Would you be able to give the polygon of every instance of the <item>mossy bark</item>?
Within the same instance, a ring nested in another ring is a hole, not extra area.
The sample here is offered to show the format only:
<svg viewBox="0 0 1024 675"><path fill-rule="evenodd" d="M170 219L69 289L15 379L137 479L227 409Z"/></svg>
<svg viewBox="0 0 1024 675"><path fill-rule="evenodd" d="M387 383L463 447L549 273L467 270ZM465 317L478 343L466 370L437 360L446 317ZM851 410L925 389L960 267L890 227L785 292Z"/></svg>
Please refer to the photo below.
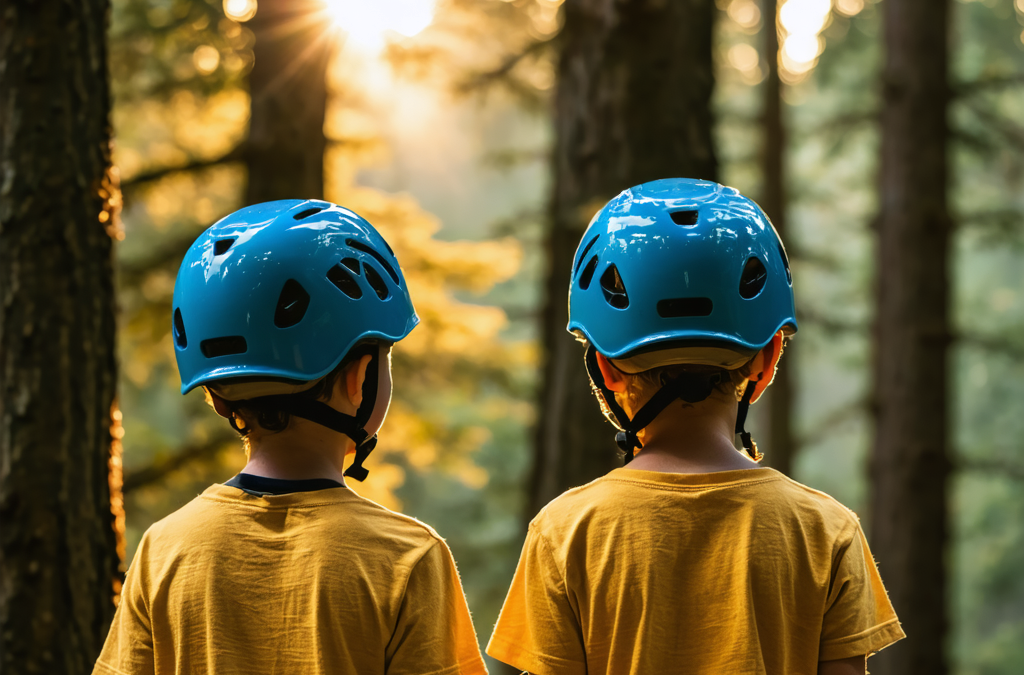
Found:
<svg viewBox="0 0 1024 675"><path fill-rule="evenodd" d="M948 75L949 0L887 0L884 5L886 55L883 76L883 88L877 294L873 400L876 430L871 461L871 542L891 599L910 638L873 657L871 671L877 675L942 675L949 671L943 644L948 633L947 600L948 484L951 464L948 454L948 349L951 339L949 312L949 248L951 229L947 192L948 105L950 98Z"/></svg>
<svg viewBox="0 0 1024 675"><path fill-rule="evenodd" d="M0 325L0 669L3 673L89 674L107 633L121 579L120 498L119 416L116 412L115 311L111 239L117 237L119 191L111 163L106 35L109 7L107 0L8 0L0 10Z"/></svg>
<svg viewBox="0 0 1024 675"><path fill-rule="evenodd" d="M786 240L786 222L787 198L785 150L786 144L786 129L783 115L782 86L778 62L779 46L777 22L778 2L774 0L762 0L762 11L764 26L764 56L767 73L763 87L764 106L762 115L763 143L761 159L763 187L759 204L769 217L781 237ZM793 458L797 450L793 424L793 405L795 394L795 344L788 347L771 387L765 395L768 411L768 429L767 442L764 447L766 464L788 475L792 473Z"/></svg>

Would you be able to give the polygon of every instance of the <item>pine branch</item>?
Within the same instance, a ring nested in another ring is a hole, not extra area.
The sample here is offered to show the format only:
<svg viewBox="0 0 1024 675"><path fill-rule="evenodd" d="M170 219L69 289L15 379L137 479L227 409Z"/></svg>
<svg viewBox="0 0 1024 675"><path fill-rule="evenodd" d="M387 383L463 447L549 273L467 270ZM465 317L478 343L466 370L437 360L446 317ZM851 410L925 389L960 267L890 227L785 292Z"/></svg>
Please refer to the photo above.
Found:
<svg viewBox="0 0 1024 675"><path fill-rule="evenodd" d="M1024 481L1024 464L998 459L961 459L956 462L955 468L960 471L964 471L980 473L996 474L1017 481Z"/></svg>
<svg viewBox="0 0 1024 675"><path fill-rule="evenodd" d="M225 446L226 442L224 438L219 438L200 445L189 446L169 457L158 459L149 465L126 474L124 478L122 490L126 494L134 490L159 482L175 471L191 463L212 458Z"/></svg>
<svg viewBox="0 0 1024 675"><path fill-rule="evenodd" d="M1016 360L1024 360L1024 345L1017 341L1000 336L959 333L954 336L957 342L974 347L986 352L1006 356Z"/></svg>
<svg viewBox="0 0 1024 675"><path fill-rule="evenodd" d="M531 42L522 50L510 56L499 66L492 70L475 73L457 86L457 91L462 94L478 91L498 82L509 84L511 71L523 60L542 51L550 45L555 37Z"/></svg>
<svg viewBox="0 0 1024 675"><path fill-rule="evenodd" d="M845 137L849 132L866 125L876 123L880 113L877 109L853 111L836 116L808 130L807 135L819 135L836 134Z"/></svg>
<svg viewBox="0 0 1024 675"><path fill-rule="evenodd" d="M988 131L998 136L1001 142L1009 145L1018 151L1024 151L1024 127L1009 119L983 106L975 104L968 104L967 108L974 113Z"/></svg>
<svg viewBox="0 0 1024 675"><path fill-rule="evenodd" d="M122 286L129 286L138 284L153 271L172 265L176 268L180 263L186 251L199 234L194 231L185 231L177 238L150 249L145 257L129 261L122 258L118 260L118 269L119 281Z"/></svg>
<svg viewBox="0 0 1024 675"><path fill-rule="evenodd" d="M869 326L864 322L831 316L822 313L815 310L811 310L801 307L798 311L798 322L812 324L830 333L849 333L858 332L862 333L868 330Z"/></svg>
<svg viewBox="0 0 1024 675"><path fill-rule="evenodd" d="M955 98L964 98L982 92L1010 87L1017 85L1024 84L1024 73L1019 73L1014 75L994 77L986 77L971 81L966 81L958 83L953 86L952 96Z"/></svg>
<svg viewBox="0 0 1024 675"><path fill-rule="evenodd" d="M198 160L182 165L163 168L137 174L121 183L121 191L128 191L143 185L157 181L175 173L201 170L233 162L244 161L248 145L242 143L221 157L205 160Z"/></svg>
<svg viewBox="0 0 1024 675"><path fill-rule="evenodd" d="M832 429L852 420L869 413L869 400L864 397L835 409L826 415L811 429L796 439L796 449L798 449L812 445L820 439L828 436Z"/></svg>

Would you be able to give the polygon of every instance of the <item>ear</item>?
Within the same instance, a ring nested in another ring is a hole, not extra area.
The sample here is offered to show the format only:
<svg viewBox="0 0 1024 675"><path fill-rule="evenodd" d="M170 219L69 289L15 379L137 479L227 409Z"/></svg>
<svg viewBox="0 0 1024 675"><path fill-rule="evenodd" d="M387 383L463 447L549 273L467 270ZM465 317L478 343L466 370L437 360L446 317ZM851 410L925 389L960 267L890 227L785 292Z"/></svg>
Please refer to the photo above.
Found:
<svg viewBox="0 0 1024 675"><path fill-rule="evenodd" d="M606 357L598 352L596 355L597 364L604 380L605 386L610 390L617 393L624 393L627 388L627 384L626 375L621 371Z"/></svg>
<svg viewBox="0 0 1024 675"><path fill-rule="evenodd" d="M367 368L373 358L370 354L366 354L359 359L348 366L344 374L345 380L346 392L351 403L357 408L361 405L363 398L363 387L366 377Z"/></svg>
<svg viewBox="0 0 1024 675"><path fill-rule="evenodd" d="M784 333L780 331L773 336L770 343L763 348L754 358L751 364L751 372L748 379L757 383L751 400L751 404L757 401L774 379L777 366L783 350Z"/></svg>
<svg viewBox="0 0 1024 675"><path fill-rule="evenodd" d="M227 419L231 419L232 413L230 408L224 400L215 394L207 387L206 391L213 407L217 414Z"/></svg>

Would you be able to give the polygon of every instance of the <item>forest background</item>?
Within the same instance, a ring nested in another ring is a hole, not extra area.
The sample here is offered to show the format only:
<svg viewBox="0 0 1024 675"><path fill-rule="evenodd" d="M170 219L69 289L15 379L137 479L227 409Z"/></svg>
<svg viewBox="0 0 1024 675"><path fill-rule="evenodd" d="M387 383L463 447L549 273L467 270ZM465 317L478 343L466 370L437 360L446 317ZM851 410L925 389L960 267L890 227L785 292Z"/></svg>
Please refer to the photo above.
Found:
<svg viewBox="0 0 1024 675"><path fill-rule="evenodd" d="M179 396L169 309L175 274L186 247L212 222L247 203L280 196L323 197L350 207L375 224L395 247L423 323L395 352L395 400L365 483L351 485L363 495L432 524L450 543L482 641L486 641L511 578L528 519L552 487L537 436L551 375L544 335L545 317L563 301L568 279L547 278L558 219L558 104L559 58L572 45L561 0L338 0L307 8L316 21L289 29L268 19L278 0L112 0L108 37L113 151L122 202L101 212L100 223L115 240L118 390L110 437L123 455L123 561L129 561L144 530L213 483L225 481L245 464L238 439L197 393ZM777 26L775 2L719 0L707 11L707 36L679 34L680 40L709 40L712 73L711 134L718 180L759 199L784 232L793 272L801 331L782 361L789 375L785 425L779 423L780 395L754 409L750 425L771 463L856 510L872 533L871 451L877 411L872 323L887 289L878 287L882 86L885 4L901 0L779 0ZM1024 288L1021 284L1024 156L1024 0L957 0L949 3L949 267L940 271L950 288L948 410L935 409L936 423L951 431L937 463L949 462L948 539L933 560L950 571L937 595L950 626L937 648L950 672L969 675L1024 673L1024 475L1024 423L1017 402L1024 393ZM324 123L286 132L298 162L322 158L319 195L280 175L256 146L277 147L273 120L318 118ZM315 28L318 39L279 53L280 62L260 62L261 37L286 41ZM777 171L768 170L773 81L781 113ZM598 428L608 446L586 449L615 464L611 426ZM590 479L585 468L556 480L559 489ZM4 534L4 566L19 555L14 535ZM579 205L584 223L604 200ZM915 494L895 496L912 512ZM883 579L890 563L876 548ZM583 379L575 387L582 400L590 396ZM3 624L19 619L6 609Z"/></svg>

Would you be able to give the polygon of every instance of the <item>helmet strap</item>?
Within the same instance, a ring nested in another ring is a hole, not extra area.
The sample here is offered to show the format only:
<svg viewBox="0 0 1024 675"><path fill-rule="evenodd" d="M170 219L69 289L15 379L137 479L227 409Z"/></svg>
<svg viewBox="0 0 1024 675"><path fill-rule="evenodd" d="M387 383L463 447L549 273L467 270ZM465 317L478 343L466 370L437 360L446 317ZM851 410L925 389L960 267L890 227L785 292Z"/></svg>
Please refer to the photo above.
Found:
<svg viewBox="0 0 1024 675"><path fill-rule="evenodd" d="M737 420L735 429L735 433L740 436L743 447L750 456L755 462L759 462L764 458L758 449L756 443L752 438L751 434L745 430L745 423L751 401L758 383L752 380L747 383L742 399L738 404Z"/></svg>
<svg viewBox="0 0 1024 675"><path fill-rule="evenodd" d="M608 389L598 366L594 346L589 344L585 357L587 369L596 387L602 392L607 406L614 417L620 430L616 435L616 443L625 454L624 463L628 464L634 457L634 450L644 447L638 437L638 432L645 428L674 401L682 400L692 404L705 400L711 393L714 387L721 382L722 376L720 372L705 374L684 374L664 384L631 419L617 402L612 391Z"/></svg>
<svg viewBox="0 0 1024 675"><path fill-rule="evenodd" d="M323 401L302 399L292 395L274 395L250 399L252 401L310 421L348 436L355 442L355 459L344 475L359 481L365 480L369 471L362 465L377 444L377 437L368 435L365 428L375 408L379 384L379 346L373 345L365 352L371 355L362 387L362 401L354 416L340 412Z"/></svg>

